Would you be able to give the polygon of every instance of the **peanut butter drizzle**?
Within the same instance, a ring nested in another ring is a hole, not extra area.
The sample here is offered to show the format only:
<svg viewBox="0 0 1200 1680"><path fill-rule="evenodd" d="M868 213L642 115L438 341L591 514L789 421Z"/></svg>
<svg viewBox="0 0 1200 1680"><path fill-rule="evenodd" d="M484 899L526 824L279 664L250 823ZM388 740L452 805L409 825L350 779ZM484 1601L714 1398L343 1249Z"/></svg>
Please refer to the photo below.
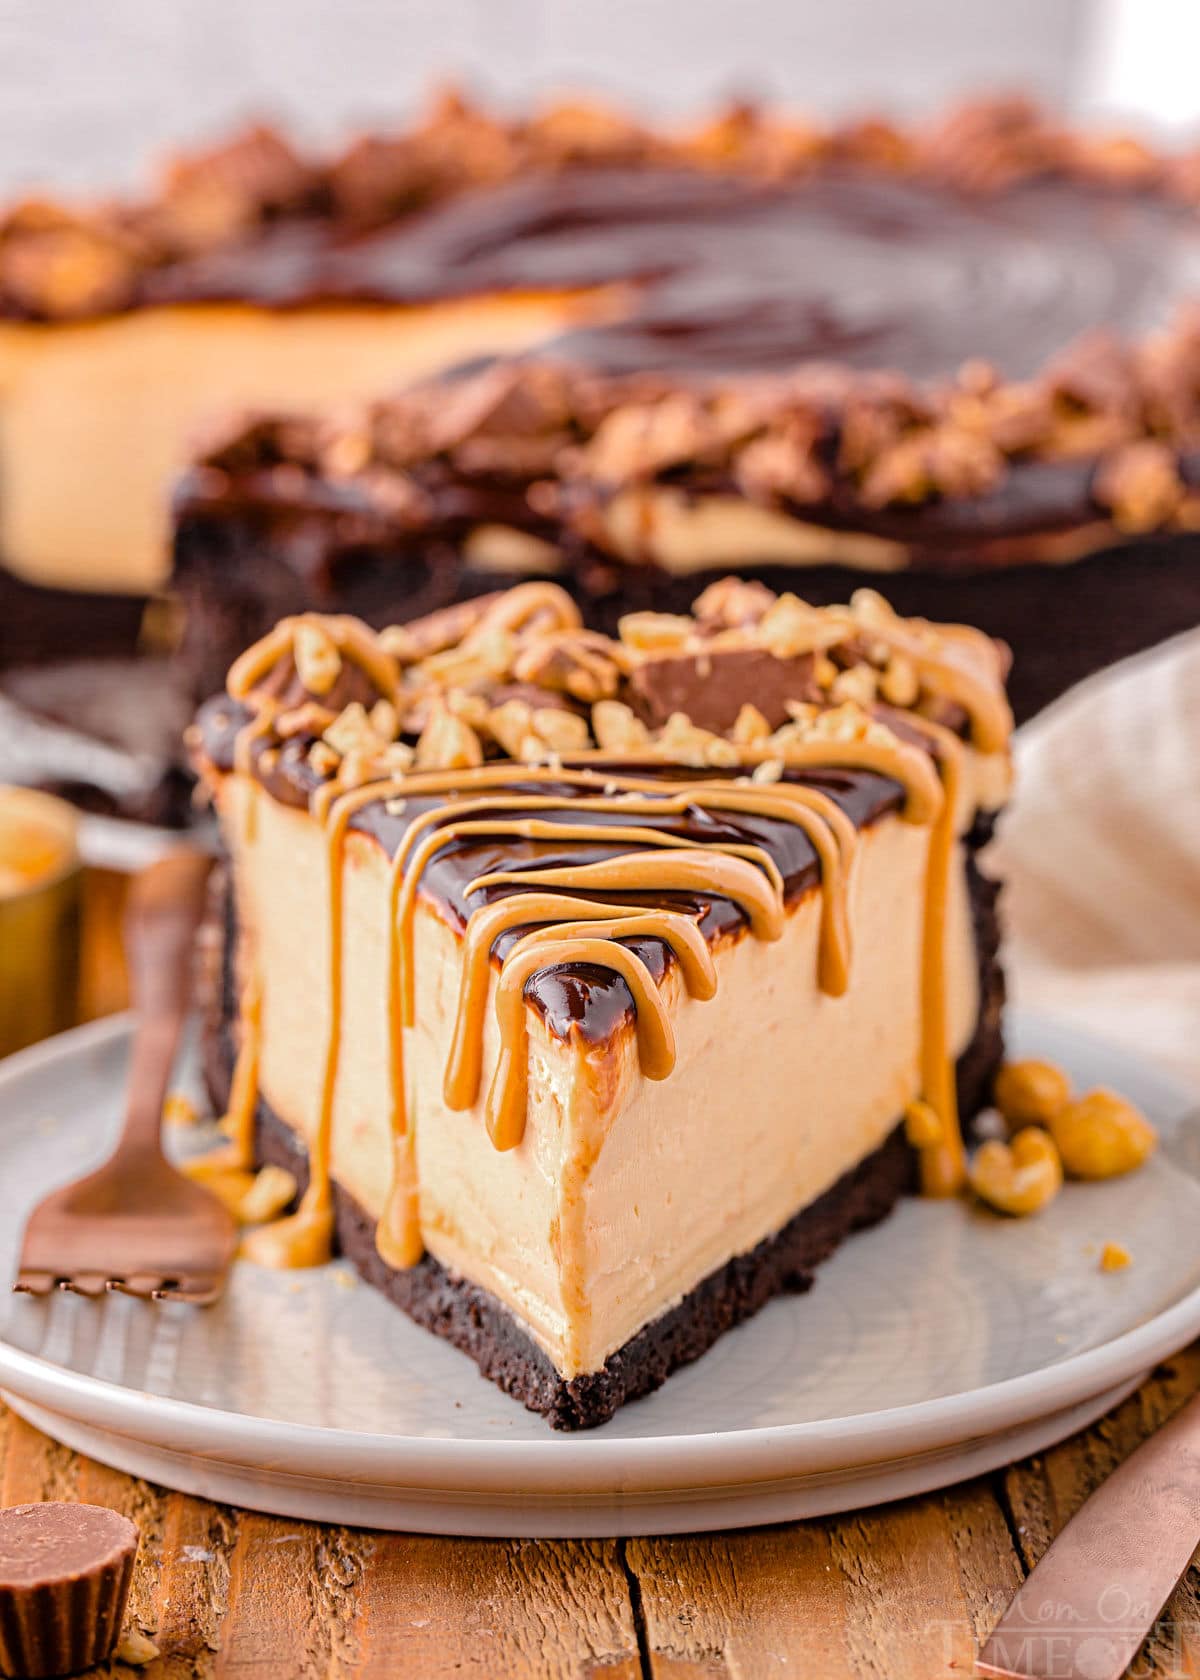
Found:
<svg viewBox="0 0 1200 1680"><path fill-rule="evenodd" d="M971 626L899 618L883 603L886 617L866 623L849 609L835 606L821 609L822 615L845 626L848 637L865 635L908 659L916 669L922 690L960 705L969 719L971 743L984 753L1003 750L1011 736L1014 722L1006 694L995 679L995 651L988 637ZM980 670L980 660L993 667L989 675Z"/></svg>
<svg viewBox="0 0 1200 1680"><path fill-rule="evenodd" d="M479 909L468 918L459 1009L445 1083L447 1106L462 1110L476 1102L481 1074L483 1018L489 984L490 952L500 931L545 917L560 924L525 937L503 963L496 1001L503 1049L487 1103L489 1133L498 1148L514 1147L523 1134L526 1092L524 986L533 973L564 961L598 960L622 973L634 995L640 1056L647 1076L665 1076L673 1062L673 1040L657 986L637 955L610 942L635 934L658 936L675 952L690 994L709 997L716 978L706 946L703 965L695 955L701 936L693 919L679 912L527 892ZM698 847L686 838L636 826L541 821L510 815L516 809L563 809L563 797L510 792L492 799L450 801L412 822L393 863L393 882L401 871L405 878L391 932L400 952L401 1020L411 1027L415 1018L412 929L417 889L425 865L438 849L466 835L516 837L567 843L628 843L649 848L582 867L494 872L470 883L468 895L495 885L605 887L617 891L716 891L742 905L757 937L776 938L783 930L783 879L763 848L733 842ZM695 783L671 794L660 780L613 775L604 784L617 792L573 799L569 808L625 814L677 815L694 805L791 819L810 836L822 867L821 984L835 996L846 990L849 952L844 872L858 840L853 825L832 799L818 790L786 784L758 787L719 781ZM584 772L507 767L487 781L593 781ZM389 785L385 798L398 788L436 790L415 775ZM488 809L511 813L502 818L473 820ZM444 774L438 779L461 784L464 776Z"/></svg>
<svg viewBox="0 0 1200 1680"><path fill-rule="evenodd" d="M211 1182L218 1179L240 1180L242 1190L248 1190L253 1179L254 1126L258 1092L258 1072L261 1043L262 993L260 977L256 974L243 988L239 1002L240 1039L231 1080L228 1107L219 1123L228 1140L226 1144L185 1162L180 1170L198 1182Z"/></svg>
<svg viewBox="0 0 1200 1680"><path fill-rule="evenodd" d="M629 987L635 1001L635 1022L640 1066L645 1077L659 1081L669 1076L675 1061L674 1035L664 1000L650 973L635 953L605 937L578 936L579 930L592 924L573 923L556 926L543 938L538 932L519 942L501 969L496 1001L501 1046L486 1108L488 1133L495 1147L503 1152L519 1144L524 1134L527 1106L527 1028L524 986L536 971L562 960L597 963L621 975Z"/></svg>
<svg viewBox="0 0 1200 1680"><path fill-rule="evenodd" d="M402 998L405 1025L412 1026L415 1012L413 977L413 930L417 885L427 863L437 850L462 837L496 837L584 844L616 841L697 855L696 842L647 827L616 825L557 823L531 818L499 817L477 821L453 821L439 825L413 849L400 900L400 934L403 950L402 970L404 985ZM721 848L726 854L748 860L766 872L771 893L782 898L783 882L773 861L760 847L731 844ZM645 858L641 879L630 879L628 890L645 889L652 877L666 890L686 885L681 874L678 882L671 871L665 876ZM488 877L537 884L548 883L555 871L533 870L514 876ZM692 872L691 887L713 886L713 878L705 883L702 873ZM755 879L742 890L753 895L761 878L755 871ZM613 799L600 809L621 810L621 806ZM582 880L588 873L587 868L568 871ZM716 846L699 855L710 857ZM471 891L477 890L480 883L472 883Z"/></svg>
<svg viewBox="0 0 1200 1680"><path fill-rule="evenodd" d="M241 1036L231 1081L229 1103L222 1124L230 1139L231 1152L237 1166L249 1170L253 1164L255 1114L258 1090L258 1070L261 1045L262 1015L262 988L260 976L256 973L243 989L239 1007Z"/></svg>
<svg viewBox="0 0 1200 1680"><path fill-rule="evenodd" d="M966 1161L958 1113L955 1074L948 1047L945 952L949 891L956 844L956 820L964 757L963 743L947 729L923 719L917 724L938 752L944 794L942 807L932 826L925 883L922 953L921 1021L921 1095L938 1120L938 1137L918 1147L922 1193L945 1198L958 1192L966 1180Z"/></svg>
<svg viewBox="0 0 1200 1680"><path fill-rule="evenodd" d="M381 1257L394 1268L405 1269L417 1263L423 1254L419 1217L419 1185L417 1180L413 1131L406 1111L403 1065L403 1032L401 1022L401 947L398 935L399 899L404 877L404 856L398 853L390 865L388 902L387 1017L389 1024L389 1133L392 1144L392 1172L384 1208L376 1229L376 1247ZM368 784L337 797L335 821L339 829L338 867L342 857L341 844L353 815L368 805L396 795L403 782L395 779L384 784ZM332 807L331 793L337 795L336 785L329 784L318 790L313 802L325 821ZM331 1110L322 1112L322 1124L327 1132L331 1123ZM323 1152L327 1169L329 1150L327 1138ZM334 1086L329 1083L330 1105Z"/></svg>
<svg viewBox="0 0 1200 1680"><path fill-rule="evenodd" d="M547 580L537 580L513 586L488 607L475 627L464 637L460 645L465 652L476 646L489 635L499 630L515 631L539 616L546 618L548 629L572 629L582 624L582 617L576 604L562 587Z"/></svg>
<svg viewBox="0 0 1200 1680"><path fill-rule="evenodd" d="M234 745L234 768L244 775L251 775L253 768L253 743L269 735L273 729L278 711L274 703L264 702L261 709L252 716L237 733Z"/></svg>
<svg viewBox="0 0 1200 1680"><path fill-rule="evenodd" d="M685 912L667 911L579 898L564 894L530 892L513 895L480 908L469 918L464 943L462 975L450 1054L445 1075L444 1096L447 1106L456 1112L470 1108L477 1100L482 1074L482 1022L490 981L490 953L497 938L512 927L543 923L571 923L573 935L587 933L607 939L652 934L690 956L692 965L684 980L692 996L712 997L717 983L711 954L693 918Z"/></svg>
<svg viewBox="0 0 1200 1680"><path fill-rule="evenodd" d="M245 700L282 659L291 654L298 630L307 626L319 629L332 640L338 651L358 665L383 696L393 697L399 685L399 670L396 660L383 650L376 635L361 621L349 615L330 616L308 613L282 619L269 633L246 650L231 666L226 681L226 692L234 699Z"/></svg>
<svg viewBox="0 0 1200 1680"><path fill-rule="evenodd" d="M523 1137L526 1083L526 1023L523 998L525 982L537 971L564 963L593 962L619 973L633 993L640 1063L648 1078L665 1078L674 1065L673 1037L658 987L639 957L623 947L606 942L588 922L572 921L540 929L519 942L501 966L496 1002L502 1049L486 1105L488 1132L498 1149L514 1147ZM583 866L521 871L497 871L474 880L468 891L480 891L499 884L558 886L578 890L714 892L735 902L747 914L753 936L774 941L783 933L783 896L749 859L711 847L685 848L654 854L631 853ZM692 953L699 930L687 918L650 907L622 919L622 932L610 938L651 934L664 940L679 960L686 987L693 997L709 997L705 970L696 966ZM464 1021L464 1030L477 1042L482 1038L485 986L478 989L476 1012ZM582 840L594 837L600 825L580 825ZM666 1025L661 1031L651 1024L661 1016Z"/></svg>

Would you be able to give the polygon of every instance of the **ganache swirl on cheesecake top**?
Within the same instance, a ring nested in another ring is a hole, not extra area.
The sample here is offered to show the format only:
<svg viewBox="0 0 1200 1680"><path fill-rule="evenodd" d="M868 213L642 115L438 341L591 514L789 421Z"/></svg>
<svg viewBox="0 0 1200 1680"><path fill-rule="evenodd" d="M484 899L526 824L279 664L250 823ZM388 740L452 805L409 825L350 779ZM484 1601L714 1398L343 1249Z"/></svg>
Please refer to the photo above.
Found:
<svg viewBox="0 0 1200 1680"><path fill-rule="evenodd" d="M846 608L819 609L731 579L705 592L693 617L633 614L615 642L582 629L574 603L553 584L531 584L376 636L355 620L308 615L283 622L232 667L226 700L205 713L192 745L208 781L248 777L309 810L324 827L329 858L330 1034L310 1188L296 1216L252 1239L256 1258L290 1263L327 1250L331 1216L327 1156L340 1044L343 866L350 827L381 840L390 858L389 1002L394 1177L378 1240L390 1264L412 1264L420 1253L415 1157L404 1103L403 1027L415 1023L415 905L440 857L454 860L433 894L462 929L463 972L444 1100L457 1110L482 1100L483 1016L493 985L501 1048L483 1109L496 1148L519 1145L526 1117L527 989L564 972L545 1017L601 996L609 975L625 985L644 1077L667 1078L675 1059L667 977L701 1001L717 990L711 942L743 931L770 941L781 936L788 906L810 881L820 894L817 986L835 997L846 989L853 955L847 889L861 826L890 810L929 830L921 989L921 1099L915 1109L925 1188L946 1195L962 1183L963 1166L945 1024L945 912L968 753L1006 765L1009 724L1000 651L977 631L896 619L879 597L864 591ZM244 1158L249 1148L262 975L248 985L231 1125ZM252 799L241 844L255 843Z"/></svg>
<svg viewBox="0 0 1200 1680"><path fill-rule="evenodd" d="M213 148L168 159L149 197L76 208L42 199L13 205L0 221L0 310L19 317L74 318L163 301L236 300L280 308L324 301L417 301L452 293L576 289L628 280L667 283L645 316L646 341L633 347L636 370L684 364L759 369L782 355L896 368L918 378L951 371L965 356L988 356L1010 377L1026 376L1077 332L1101 319L1134 334L1151 329L1180 272L1196 262L1192 206L1200 196L1200 156L1157 153L1129 136L1071 131L1025 99L979 99L921 126L857 120L828 127L742 104L682 133L652 128L615 109L569 102L510 119L448 94L405 132L362 136L339 156L304 157L279 130L257 126ZM630 340L621 327L610 338L609 366L627 368ZM730 339L737 307L745 337Z"/></svg>

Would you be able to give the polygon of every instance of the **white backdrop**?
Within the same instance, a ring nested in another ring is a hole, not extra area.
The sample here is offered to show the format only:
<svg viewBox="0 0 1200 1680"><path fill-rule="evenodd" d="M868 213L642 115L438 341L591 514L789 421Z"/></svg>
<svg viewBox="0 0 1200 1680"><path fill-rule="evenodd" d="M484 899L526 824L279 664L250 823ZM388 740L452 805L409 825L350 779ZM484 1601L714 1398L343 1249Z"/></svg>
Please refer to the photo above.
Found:
<svg viewBox="0 0 1200 1680"><path fill-rule="evenodd" d="M648 110L674 114L697 111L723 93L752 90L814 110L927 108L967 90L1020 87L1058 102L1070 97L1089 0L0 0L0 192L51 182L67 188L133 181L148 155L174 141L212 135L238 115L280 113L313 136L341 132L357 119L395 120L433 80L459 74L493 95L509 96L567 86L621 94Z"/></svg>

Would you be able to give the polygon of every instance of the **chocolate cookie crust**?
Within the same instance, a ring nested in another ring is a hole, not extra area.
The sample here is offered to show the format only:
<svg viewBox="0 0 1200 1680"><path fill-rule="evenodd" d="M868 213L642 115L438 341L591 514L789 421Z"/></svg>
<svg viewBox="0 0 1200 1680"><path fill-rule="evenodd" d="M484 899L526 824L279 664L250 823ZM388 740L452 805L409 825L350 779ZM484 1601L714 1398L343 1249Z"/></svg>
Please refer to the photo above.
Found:
<svg viewBox="0 0 1200 1680"><path fill-rule="evenodd" d="M697 1359L727 1331L755 1314L780 1292L806 1292L815 1283L815 1269L852 1233L880 1222L915 1181L913 1154L899 1127L885 1143L771 1238L713 1272L672 1309L640 1331L606 1360L603 1369L564 1381L545 1354L489 1291L451 1273L428 1253L414 1268L393 1271L377 1254L374 1223L349 1193L333 1182L337 1245L361 1277L421 1325L467 1354L487 1378L558 1430L588 1429L607 1422L621 1406L658 1388L674 1370ZM257 1131L258 1161L287 1168L303 1190L307 1183L307 1159L294 1134L260 1101Z"/></svg>

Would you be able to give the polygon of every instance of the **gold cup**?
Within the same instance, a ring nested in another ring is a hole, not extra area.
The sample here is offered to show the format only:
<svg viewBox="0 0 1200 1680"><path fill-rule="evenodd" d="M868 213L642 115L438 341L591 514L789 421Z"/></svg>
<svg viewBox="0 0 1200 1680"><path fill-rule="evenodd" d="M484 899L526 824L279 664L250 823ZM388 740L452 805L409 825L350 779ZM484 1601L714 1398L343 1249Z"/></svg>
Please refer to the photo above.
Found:
<svg viewBox="0 0 1200 1680"><path fill-rule="evenodd" d="M78 1019L81 875L77 841L77 819L72 807L55 797L28 789L0 785L0 1057L75 1024Z"/></svg>

